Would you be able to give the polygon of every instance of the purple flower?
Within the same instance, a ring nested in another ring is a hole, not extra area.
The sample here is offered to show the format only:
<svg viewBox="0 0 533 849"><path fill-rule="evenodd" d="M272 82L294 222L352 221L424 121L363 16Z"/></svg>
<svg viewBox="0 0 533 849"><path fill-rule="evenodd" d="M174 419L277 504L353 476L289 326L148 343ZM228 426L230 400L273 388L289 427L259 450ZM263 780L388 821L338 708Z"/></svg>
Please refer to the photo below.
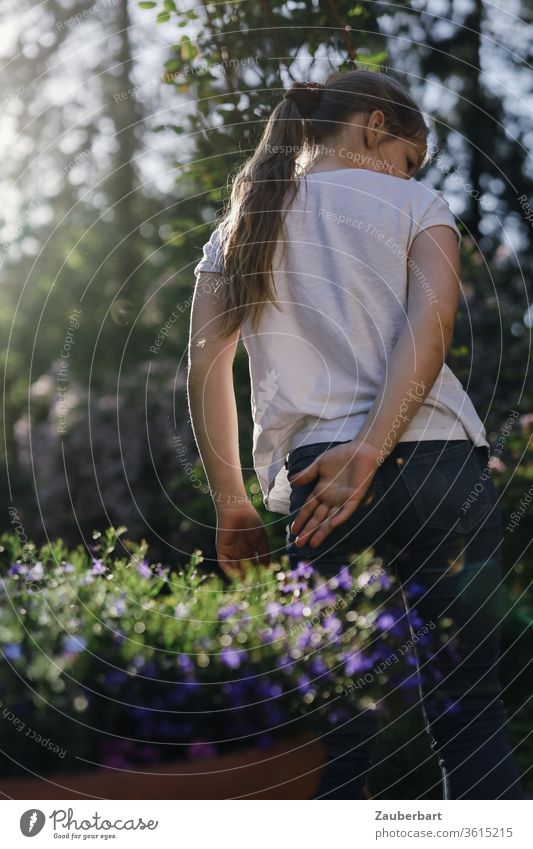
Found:
<svg viewBox="0 0 533 849"><path fill-rule="evenodd" d="M383 572L383 573L372 576L371 583L375 582L377 580L381 589L388 589L392 584L392 580L390 576L387 572Z"/></svg>
<svg viewBox="0 0 533 849"><path fill-rule="evenodd" d="M118 616L122 615L126 611L127 607L124 597L123 595L116 599L112 606L114 609L114 613Z"/></svg>
<svg viewBox="0 0 533 849"><path fill-rule="evenodd" d="M296 601L286 606L285 610L287 615L293 618L302 618L303 612L305 605L300 601Z"/></svg>
<svg viewBox="0 0 533 849"><path fill-rule="evenodd" d="M287 635L286 634L285 630L281 624L279 624L271 628L260 629L258 633L261 642L268 644L285 639Z"/></svg>
<svg viewBox="0 0 533 849"><path fill-rule="evenodd" d="M73 564L69 562L68 562L61 564L60 568L62 572L67 573L65 574L70 574L75 571L75 568Z"/></svg>
<svg viewBox="0 0 533 849"><path fill-rule="evenodd" d="M13 661L18 660L22 655L22 651L20 645L14 643L10 643L5 646L4 650L4 654L7 659Z"/></svg>
<svg viewBox="0 0 533 849"><path fill-rule="evenodd" d="M335 600L335 596L328 587L326 583L322 583L312 591L311 596L311 600L313 603L322 602L333 603Z"/></svg>
<svg viewBox="0 0 533 849"><path fill-rule="evenodd" d="M263 628L258 630L258 637L262 643L268 643L272 642L272 629L268 628Z"/></svg>
<svg viewBox="0 0 533 849"><path fill-rule="evenodd" d="M63 642L63 647L65 651L69 654L76 654L81 652L86 649L87 643L86 638L81 635L65 635Z"/></svg>
<svg viewBox="0 0 533 849"><path fill-rule="evenodd" d="M297 637L296 644L297 648L303 651L309 646L313 639L313 633L312 628L306 628L306 630Z"/></svg>
<svg viewBox="0 0 533 849"><path fill-rule="evenodd" d="M299 691L305 694L308 693L314 693L315 691L309 678L306 674L301 674L298 679L298 683L297 687Z"/></svg>
<svg viewBox="0 0 533 849"><path fill-rule="evenodd" d="M181 671L187 674L194 673L194 664L190 657L186 654L183 653L178 656L177 661L178 666Z"/></svg>
<svg viewBox="0 0 533 849"><path fill-rule="evenodd" d="M10 566L8 570L8 575L25 575L28 570L28 565L15 562Z"/></svg>
<svg viewBox="0 0 533 849"><path fill-rule="evenodd" d="M334 708L330 710L327 716L328 720L331 724L335 725L343 720L347 720L347 712L341 708Z"/></svg>
<svg viewBox="0 0 533 849"><path fill-rule="evenodd" d="M94 582L94 573L93 575L91 570L83 577L79 580L80 585L86 585Z"/></svg>
<svg viewBox="0 0 533 849"><path fill-rule="evenodd" d="M301 579L308 580L312 576L314 571L312 566L307 562L302 560L297 563L296 569L295 567L290 573L293 578L297 579Z"/></svg>
<svg viewBox="0 0 533 849"><path fill-rule="evenodd" d="M328 616L324 621L323 625L325 630L330 634L339 634L342 630L342 624L340 620L335 616Z"/></svg>
<svg viewBox="0 0 533 849"><path fill-rule="evenodd" d="M328 667L324 660L320 655L316 655L312 660L310 664L310 668L314 675L322 675L328 672Z"/></svg>
<svg viewBox="0 0 533 849"><path fill-rule="evenodd" d="M409 612L410 625L414 628L421 628L424 624L424 620L420 616L416 610L411 609Z"/></svg>
<svg viewBox="0 0 533 849"><path fill-rule="evenodd" d="M425 593L426 589L423 585L417 582L413 581L406 586L405 592L407 597L414 597L419 596Z"/></svg>
<svg viewBox="0 0 533 849"><path fill-rule="evenodd" d="M281 612L282 608L281 604L279 602L271 601L266 604L265 611L266 615L273 618L277 616Z"/></svg>
<svg viewBox="0 0 533 849"><path fill-rule="evenodd" d="M299 591L303 591L307 590L307 585L305 582L297 581L291 581L282 585L281 590L284 594L294 593Z"/></svg>
<svg viewBox="0 0 533 849"><path fill-rule="evenodd" d="M90 571L90 574L93 575L105 574L106 568L103 563L102 559L93 559L93 565Z"/></svg>
<svg viewBox="0 0 533 849"><path fill-rule="evenodd" d="M282 640L286 638L286 632L284 628L280 623L272 628L272 641L278 641Z"/></svg>
<svg viewBox="0 0 533 849"><path fill-rule="evenodd" d="M36 562L28 571L27 576L29 579L37 581L44 579L44 570L41 562Z"/></svg>
<svg viewBox="0 0 533 849"><path fill-rule="evenodd" d="M269 679L261 680L257 682L256 688L258 696L269 699L278 697L283 693L283 688L279 682L274 682Z"/></svg>
<svg viewBox="0 0 533 849"><path fill-rule="evenodd" d="M226 666L231 669L235 669L239 667L241 663L241 655L244 653L228 647L225 647L220 654L221 662Z"/></svg>
<svg viewBox="0 0 533 849"><path fill-rule="evenodd" d="M345 661L344 668L344 673L349 677L356 673L363 671L368 667L368 660L358 651L357 651L350 655L349 655Z"/></svg>
<svg viewBox="0 0 533 849"><path fill-rule="evenodd" d="M343 590L348 590L352 588L353 582L348 565L342 566L336 579L339 588Z"/></svg>
<svg viewBox="0 0 533 849"><path fill-rule="evenodd" d="M396 625L396 620L392 615L388 613L384 613L377 617L376 624L379 629L383 631L388 631Z"/></svg>
<svg viewBox="0 0 533 849"><path fill-rule="evenodd" d="M148 560L144 560L137 564L137 570L140 576L144 578L152 578L153 574L151 569L148 564Z"/></svg>
<svg viewBox="0 0 533 849"><path fill-rule="evenodd" d="M222 620L226 620L236 615L239 610L238 606L233 604L234 605L227 605L219 609L218 618Z"/></svg>

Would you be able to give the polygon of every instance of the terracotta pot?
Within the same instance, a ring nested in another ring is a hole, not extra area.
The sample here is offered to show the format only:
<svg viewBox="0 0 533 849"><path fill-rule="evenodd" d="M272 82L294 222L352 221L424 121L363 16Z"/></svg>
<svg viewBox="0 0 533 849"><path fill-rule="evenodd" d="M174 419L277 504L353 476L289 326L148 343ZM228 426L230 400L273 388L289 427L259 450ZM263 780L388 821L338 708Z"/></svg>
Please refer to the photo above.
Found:
<svg viewBox="0 0 533 849"><path fill-rule="evenodd" d="M218 757L189 762L163 763L135 771L126 771L114 768L95 769L77 773L59 773L40 778L0 778L0 792L4 797L14 799L77 799L90 798L113 799L193 799L220 800L241 798L248 799L279 799L300 800L312 798L318 786L324 763L324 748L319 739L310 733L279 741L267 748L261 749L254 748Z"/></svg>

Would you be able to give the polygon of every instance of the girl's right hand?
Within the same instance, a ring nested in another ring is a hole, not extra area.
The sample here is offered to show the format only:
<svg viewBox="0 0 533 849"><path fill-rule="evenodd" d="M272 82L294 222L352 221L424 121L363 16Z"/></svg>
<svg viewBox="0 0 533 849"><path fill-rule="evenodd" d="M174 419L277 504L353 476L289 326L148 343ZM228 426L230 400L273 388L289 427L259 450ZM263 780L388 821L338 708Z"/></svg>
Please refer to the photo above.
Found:
<svg viewBox="0 0 533 849"><path fill-rule="evenodd" d="M320 455L302 471L289 477L290 483L296 486L306 484L318 478L316 485L302 506L289 530L296 535L295 545L299 547L307 543L312 547L318 546L334 528L346 521L354 512L364 497L379 466L380 451L368 443L354 440L330 449Z"/></svg>

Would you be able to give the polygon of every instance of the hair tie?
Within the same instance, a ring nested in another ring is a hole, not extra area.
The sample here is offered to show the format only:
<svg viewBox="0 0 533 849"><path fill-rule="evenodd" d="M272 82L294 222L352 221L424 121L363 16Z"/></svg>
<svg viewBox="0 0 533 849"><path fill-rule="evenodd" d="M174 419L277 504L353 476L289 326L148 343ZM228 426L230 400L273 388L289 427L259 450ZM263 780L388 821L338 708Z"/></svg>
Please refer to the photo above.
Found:
<svg viewBox="0 0 533 849"><path fill-rule="evenodd" d="M292 98L303 119L309 117L317 106L325 86L317 82L293 82L292 86L284 93L284 98Z"/></svg>

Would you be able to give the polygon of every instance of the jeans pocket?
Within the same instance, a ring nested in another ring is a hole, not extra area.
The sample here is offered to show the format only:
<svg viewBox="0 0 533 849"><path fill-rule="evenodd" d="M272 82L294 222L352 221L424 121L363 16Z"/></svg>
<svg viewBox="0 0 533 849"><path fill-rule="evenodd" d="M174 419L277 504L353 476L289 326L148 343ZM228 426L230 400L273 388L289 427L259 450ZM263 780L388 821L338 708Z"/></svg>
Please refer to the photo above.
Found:
<svg viewBox="0 0 533 849"><path fill-rule="evenodd" d="M289 528L317 484L317 476L307 483L291 487L289 520L286 536L286 550L291 556L313 561L318 560L323 565L326 561L332 565L347 563L349 556L374 544L374 538L381 535L378 528L373 536L373 529L381 524L386 506L382 502L385 492L379 470L358 507L342 524L332 529L320 545L310 546L309 541L298 547L294 546L295 535ZM318 443L296 449L294 457L289 456L288 475L303 471L319 456L334 445L327 443Z"/></svg>
<svg viewBox="0 0 533 849"><path fill-rule="evenodd" d="M287 471L289 476L301 472L311 464L322 451L313 450L311 446L303 446L295 457L289 456ZM291 485L291 494L290 498L291 514L293 514L299 510L305 500L316 484L316 478L305 484Z"/></svg>
<svg viewBox="0 0 533 849"><path fill-rule="evenodd" d="M454 530L460 533L469 533L481 524L495 506L494 486L489 472L482 469L479 459L471 443L465 441L443 447L442 451L424 455L423 448L405 461L401 474L417 517L422 527L448 531Z"/></svg>
<svg viewBox="0 0 533 849"><path fill-rule="evenodd" d="M315 443L301 446L292 450L289 454L286 462L287 472L289 476L304 469L317 457L325 452L329 448L338 443Z"/></svg>

